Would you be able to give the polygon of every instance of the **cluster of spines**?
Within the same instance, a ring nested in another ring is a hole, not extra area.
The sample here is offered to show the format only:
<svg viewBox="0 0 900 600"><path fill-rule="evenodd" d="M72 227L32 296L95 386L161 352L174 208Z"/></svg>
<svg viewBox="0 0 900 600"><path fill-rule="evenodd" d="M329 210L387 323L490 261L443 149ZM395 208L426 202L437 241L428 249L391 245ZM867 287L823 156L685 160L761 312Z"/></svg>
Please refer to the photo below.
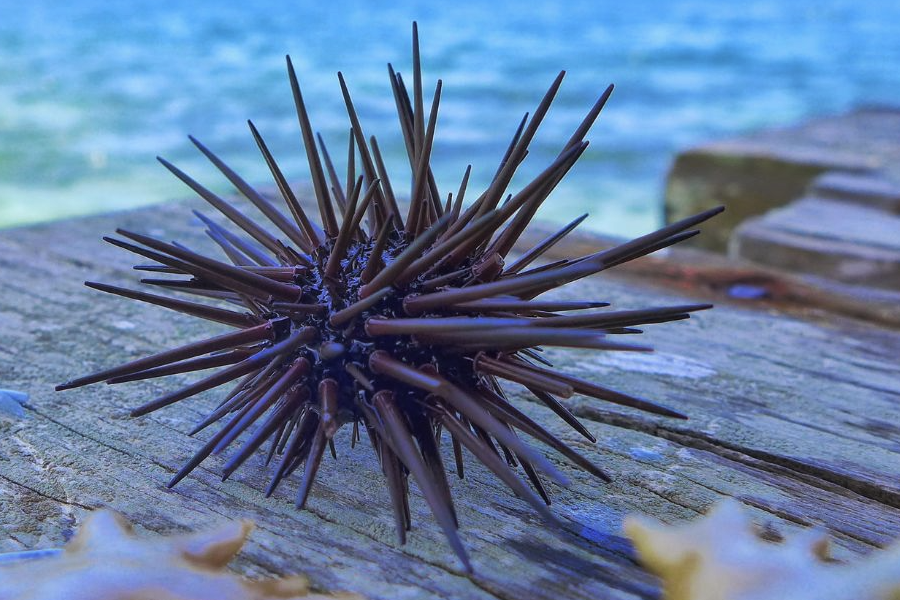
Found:
<svg viewBox="0 0 900 600"><path fill-rule="evenodd" d="M161 163L245 233L240 235L197 213L229 262L208 257L182 245L123 230L106 241L155 262L135 268L183 277L142 279L143 283L219 302L214 305L88 282L90 287L239 328L235 331L143 358L62 384L60 390L103 381L111 384L224 367L199 381L150 401L132 412L140 416L229 382L238 382L192 434L224 419L225 424L171 480L173 486L212 453L219 453L256 426L223 469L226 478L268 441L267 464L279 455L267 495L292 471L304 467L296 504L304 506L326 447L341 426L352 422L351 444L360 439L360 424L366 430L384 473L401 542L411 524L407 477L412 474L441 528L467 569L471 565L457 533L458 523L440 450L442 431L449 432L457 475L463 477L462 448L466 449L549 520L549 497L537 471L563 482L564 478L551 464L519 439L516 430L547 444L603 480L606 474L509 402L499 380L519 383L591 442L596 440L559 399L578 393L671 417L684 418L679 412L556 370L541 352L548 346L634 351L650 349L610 340L609 335L641 333L635 326L681 319L709 305L688 305L635 310L597 311L605 302L536 299L541 294L696 235L693 227L720 211L713 209L604 251L531 266L578 225L585 214L507 263L509 254L543 202L587 148L584 138L613 90L607 88L550 165L516 194L507 189L563 79L560 73L531 116L524 116L489 186L472 204L463 208L471 167L467 168L457 192L442 202L429 164L442 89L439 80L426 117L417 32L413 27L413 97L409 96L402 77L389 66L391 85L413 176L408 209L404 219L374 136L366 140L344 78L338 75L351 126L346 182L342 183L321 136L314 134L290 58L288 72L322 226L310 219L253 123L249 127L293 221L199 141L189 138L225 176L280 232L274 234L163 158ZM520 465L535 492L512 470Z"/></svg>

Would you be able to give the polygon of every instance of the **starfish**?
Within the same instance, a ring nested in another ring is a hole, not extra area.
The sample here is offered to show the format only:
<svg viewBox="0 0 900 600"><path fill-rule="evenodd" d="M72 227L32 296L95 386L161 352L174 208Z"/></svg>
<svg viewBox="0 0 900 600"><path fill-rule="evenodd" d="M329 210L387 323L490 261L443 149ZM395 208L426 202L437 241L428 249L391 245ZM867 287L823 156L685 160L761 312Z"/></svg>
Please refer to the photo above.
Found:
<svg viewBox="0 0 900 600"><path fill-rule="evenodd" d="M51 557L18 562L0 567L0 600L176 600L272 600L276 599L333 600L359 598L351 594L334 595L311 593L308 580L301 576L255 581L250 581L223 569L240 550L254 526L248 521L231 522L211 530L194 534L157 537L138 537L129 522L118 513L104 509L93 512L61 553Z"/></svg>
<svg viewBox="0 0 900 600"><path fill-rule="evenodd" d="M850 565L836 564L831 558L827 533L816 529L803 531L778 544L763 541L756 534L750 516L737 501L729 500L718 504L704 517L684 525L670 526L645 517L628 516L625 522L625 532L632 540L644 565L663 580L664 600L895 600L900 598L900 542Z"/></svg>

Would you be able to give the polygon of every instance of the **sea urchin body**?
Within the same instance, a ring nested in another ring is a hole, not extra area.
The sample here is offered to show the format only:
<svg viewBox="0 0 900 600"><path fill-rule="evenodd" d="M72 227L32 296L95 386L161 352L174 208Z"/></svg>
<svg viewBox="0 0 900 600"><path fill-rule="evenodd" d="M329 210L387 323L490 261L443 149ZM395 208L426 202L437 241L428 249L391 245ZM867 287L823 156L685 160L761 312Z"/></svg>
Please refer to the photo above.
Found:
<svg viewBox="0 0 900 600"><path fill-rule="evenodd" d="M464 209L469 169L457 191L442 202L429 165L441 93L440 80L427 114L423 95L416 29L413 33L414 95L410 99L402 77L390 68L390 81L413 176L408 210L401 212L375 139L365 137L342 75L339 79L351 126L347 183L343 186L320 136L317 143L290 58L287 66L321 222L318 226L305 212L252 122L251 130L293 219L289 218L198 141L191 139L233 185L269 219L275 234L162 158L163 164L241 230L240 235L197 213L228 259L223 261L193 252L182 245L123 230L107 241L154 262L138 269L177 275L173 278L142 279L142 283L215 301L215 305L87 282L90 287L236 327L235 331L156 354L62 384L60 390L98 382L116 383L222 367L215 373L136 408L133 415L144 415L204 391L236 381L220 403L193 431L225 423L170 481L173 486L212 453L237 445L224 468L226 478L266 443L267 464L276 458L267 494L296 469L303 468L296 504L304 506L325 449L343 425L351 425L354 444L365 429L383 470L401 543L410 525L407 479L411 474L452 547L468 570L469 560L457 533L457 521L440 445L449 436L458 475L463 476L462 449L466 449L514 491L549 519L549 499L538 472L563 479L547 460L518 438L520 432L554 448L580 467L606 480L604 473L508 401L500 381L518 382L590 441L595 439L559 400L577 393L672 417L683 417L672 410L558 371L541 354L542 347L571 347L615 351L645 351L645 347L614 341L614 334L635 333L637 325L681 319L709 305L675 306L625 311L599 310L606 302L536 299L546 292L696 235L693 227L719 211L711 210L605 251L537 266L532 264L580 223L583 216L508 263L511 250L545 199L587 148L584 137L613 89L608 87L551 164L516 194L506 191L562 81L561 72L531 117L524 117L489 187ZM520 466L532 488L513 471Z"/></svg>

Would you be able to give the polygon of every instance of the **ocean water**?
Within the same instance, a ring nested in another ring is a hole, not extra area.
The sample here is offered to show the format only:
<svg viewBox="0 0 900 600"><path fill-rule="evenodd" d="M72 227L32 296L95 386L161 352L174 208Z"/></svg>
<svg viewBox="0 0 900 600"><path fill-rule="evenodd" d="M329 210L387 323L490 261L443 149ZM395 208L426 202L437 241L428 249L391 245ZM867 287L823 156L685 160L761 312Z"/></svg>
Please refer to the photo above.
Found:
<svg viewBox="0 0 900 600"><path fill-rule="evenodd" d="M389 61L410 80L410 23L419 20L427 93L440 76L445 85L433 157L441 192L455 189L467 164L473 164L473 186L486 186L522 114L533 109L560 68L568 70L567 78L515 184L546 166L608 82L618 88L589 136L591 147L544 207L543 217L560 222L590 211L587 227L618 234L637 234L658 224L665 171L676 151L702 141L872 104L900 105L900 2L872 0L746 0L736 3L708 0L619 2L584 0L529 5L515 0L366 3L337 0L315 3L248 0L239 4L209 1L0 0L0 227L165 201L189 192L153 159L162 154L217 191L230 188L185 138L191 132L252 181L268 182L267 172L245 124L253 119L291 179L305 178L304 159L284 66L284 54L292 54L314 125L322 133L338 163L344 163L348 125L335 73L344 71L367 134L377 134L398 189L410 180L385 67Z"/></svg>

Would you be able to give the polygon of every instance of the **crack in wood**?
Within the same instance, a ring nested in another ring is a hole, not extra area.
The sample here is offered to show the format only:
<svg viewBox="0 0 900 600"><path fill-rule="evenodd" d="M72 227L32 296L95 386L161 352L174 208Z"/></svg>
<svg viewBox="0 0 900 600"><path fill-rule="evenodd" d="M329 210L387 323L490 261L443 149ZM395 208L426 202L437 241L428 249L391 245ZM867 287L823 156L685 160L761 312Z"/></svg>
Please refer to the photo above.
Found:
<svg viewBox="0 0 900 600"><path fill-rule="evenodd" d="M95 508L75 501L61 499L41 491L28 485L12 479L1 473L0 474L0 478L10 484L19 487L44 499L66 506L72 506L91 511Z"/></svg>
<svg viewBox="0 0 900 600"><path fill-rule="evenodd" d="M672 428L653 421L627 415L605 411L586 406L578 406L572 411L577 415L597 422L644 433L674 442L685 447L707 451L734 461L766 470L775 475L788 476L823 489L832 489L825 483L830 484L893 508L900 508L900 494L841 472L831 470L824 465L817 465L726 441L698 431Z"/></svg>

